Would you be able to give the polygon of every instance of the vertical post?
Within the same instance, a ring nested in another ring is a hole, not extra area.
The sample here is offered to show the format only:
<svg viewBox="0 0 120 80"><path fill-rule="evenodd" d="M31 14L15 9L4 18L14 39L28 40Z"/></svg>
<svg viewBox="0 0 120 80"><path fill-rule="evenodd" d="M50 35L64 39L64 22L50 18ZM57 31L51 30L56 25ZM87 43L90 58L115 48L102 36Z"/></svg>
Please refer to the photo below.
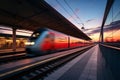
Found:
<svg viewBox="0 0 120 80"><path fill-rule="evenodd" d="M112 23L113 21L113 5L112 7ZM112 43L114 41L113 38L113 29L112 30ZM113 27L113 26L112 24L112 29Z"/></svg>
<svg viewBox="0 0 120 80"><path fill-rule="evenodd" d="M100 35L101 39L101 42L104 42L104 33L103 28L108 15L113 4L114 0L107 0L107 2L104 14L102 23L101 27L101 31Z"/></svg>
<svg viewBox="0 0 120 80"><path fill-rule="evenodd" d="M83 42L83 46L87 45L85 43L85 39Z"/></svg>
<svg viewBox="0 0 120 80"><path fill-rule="evenodd" d="M101 42L103 43L104 42L104 38L103 27L101 29Z"/></svg>
<svg viewBox="0 0 120 80"><path fill-rule="evenodd" d="M11 28L14 29L12 31L13 35L12 36L13 40L13 44L12 47L13 51L16 51L16 28L15 27Z"/></svg>
<svg viewBox="0 0 120 80"><path fill-rule="evenodd" d="M70 48L70 36L68 36L68 48Z"/></svg>

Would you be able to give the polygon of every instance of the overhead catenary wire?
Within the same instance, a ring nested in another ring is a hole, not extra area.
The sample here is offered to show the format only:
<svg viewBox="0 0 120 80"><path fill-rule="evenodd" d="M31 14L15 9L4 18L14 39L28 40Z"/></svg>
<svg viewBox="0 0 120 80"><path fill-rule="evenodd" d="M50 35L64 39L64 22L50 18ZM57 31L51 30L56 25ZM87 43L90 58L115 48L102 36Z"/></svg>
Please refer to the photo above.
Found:
<svg viewBox="0 0 120 80"><path fill-rule="evenodd" d="M64 9L64 10L73 20L74 18L74 21L78 24L80 23L78 22L77 21L66 9L58 0L55 1Z"/></svg>
<svg viewBox="0 0 120 80"><path fill-rule="evenodd" d="M118 16L120 15L120 11L118 11L118 13L116 15L113 19L114 21L117 17Z"/></svg>
<svg viewBox="0 0 120 80"><path fill-rule="evenodd" d="M83 25L83 22L80 18L74 11L71 6L70 6L66 0L63 1L66 3L66 4L70 9L73 13L79 20L79 22L80 20Z"/></svg>

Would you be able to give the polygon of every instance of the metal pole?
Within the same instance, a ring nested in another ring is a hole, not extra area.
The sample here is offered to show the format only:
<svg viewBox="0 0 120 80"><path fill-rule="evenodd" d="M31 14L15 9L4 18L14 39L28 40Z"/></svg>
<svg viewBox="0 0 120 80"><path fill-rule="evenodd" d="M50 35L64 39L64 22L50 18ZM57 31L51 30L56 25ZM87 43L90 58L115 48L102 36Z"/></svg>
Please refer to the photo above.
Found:
<svg viewBox="0 0 120 80"><path fill-rule="evenodd" d="M104 42L104 38L103 27L101 29L101 42L103 43Z"/></svg>
<svg viewBox="0 0 120 80"><path fill-rule="evenodd" d="M101 31L100 35L101 39L101 42L104 42L104 30L103 32L104 25L108 15L113 4L114 0L108 0L107 3L105 10L103 19L101 27Z"/></svg>
<svg viewBox="0 0 120 80"><path fill-rule="evenodd" d="M16 51L16 28L15 27L11 29L14 29L12 31L13 35L12 36L13 40L13 44L12 47L13 51Z"/></svg>

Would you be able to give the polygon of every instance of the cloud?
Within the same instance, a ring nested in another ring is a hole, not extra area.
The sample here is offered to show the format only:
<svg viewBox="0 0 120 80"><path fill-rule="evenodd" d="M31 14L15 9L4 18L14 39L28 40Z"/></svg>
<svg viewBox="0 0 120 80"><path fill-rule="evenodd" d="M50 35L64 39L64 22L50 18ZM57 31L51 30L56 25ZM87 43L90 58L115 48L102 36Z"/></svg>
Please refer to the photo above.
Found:
<svg viewBox="0 0 120 80"><path fill-rule="evenodd" d="M104 26L105 30L105 31L116 30L120 29L120 20L118 21L113 22L109 25Z"/></svg>
<svg viewBox="0 0 120 80"><path fill-rule="evenodd" d="M104 27L104 32L106 32L114 30L119 30L120 28L120 21L116 21L114 22L110 23L112 24L106 25ZM101 27L96 27L98 28L94 28L86 29L85 32L86 33L89 35L97 33L99 33L101 29Z"/></svg>
<svg viewBox="0 0 120 80"><path fill-rule="evenodd" d="M87 23L96 19L90 19L86 21Z"/></svg>
<svg viewBox="0 0 120 80"><path fill-rule="evenodd" d="M102 28L98 27L96 28L92 28L85 30L85 34L86 33L89 35L94 34L100 32L100 29Z"/></svg>

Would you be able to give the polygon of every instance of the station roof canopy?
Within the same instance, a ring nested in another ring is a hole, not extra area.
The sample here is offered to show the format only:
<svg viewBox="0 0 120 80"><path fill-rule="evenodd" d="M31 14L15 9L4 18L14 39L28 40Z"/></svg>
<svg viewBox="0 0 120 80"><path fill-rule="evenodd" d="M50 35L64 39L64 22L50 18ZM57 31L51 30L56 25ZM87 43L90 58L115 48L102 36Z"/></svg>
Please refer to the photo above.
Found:
<svg viewBox="0 0 120 80"><path fill-rule="evenodd" d="M62 32L69 35L84 39L88 40L92 40L85 34L69 21L63 16L59 13L53 8L49 5L43 0L0 0L0 23L1 25L5 25L13 28L29 30L33 31L39 28L47 27L48 28Z"/></svg>

